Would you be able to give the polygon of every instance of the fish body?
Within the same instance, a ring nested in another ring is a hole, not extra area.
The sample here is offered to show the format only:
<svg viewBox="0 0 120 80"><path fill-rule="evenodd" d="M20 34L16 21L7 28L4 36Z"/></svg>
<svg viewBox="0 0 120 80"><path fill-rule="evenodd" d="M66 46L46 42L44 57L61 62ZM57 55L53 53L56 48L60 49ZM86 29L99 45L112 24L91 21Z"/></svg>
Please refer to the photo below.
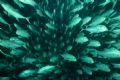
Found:
<svg viewBox="0 0 120 80"><path fill-rule="evenodd" d="M85 29L87 31L91 33L99 33L103 32L108 31L107 27L103 25L98 25L94 26L91 26Z"/></svg>
<svg viewBox="0 0 120 80"><path fill-rule="evenodd" d="M88 63L89 64L93 64L94 62L94 61L91 57L87 56L82 56L84 57L81 57L82 62Z"/></svg>
<svg viewBox="0 0 120 80"><path fill-rule="evenodd" d="M75 40L76 42L82 44L88 41L88 39L85 35L84 37L84 34L80 33L81 34L78 34L77 38Z"/></svg>
<svg viewBox="0 0 120 80"><path fill-rule="evenodd" d="M104 22L106 18L107 17L100 16L95 17L92 21L90 25L89 23L89 26L93 26L98 25Z"/></svg>
<svg viewBox="0 0 120 80"><path fill-rule="evenodd" d="M19 75L20 78L26 78L31 76L36 72L33 70L30 69L22 71Z"/></svg>
<svg viewBox="0 0 120 80"><path fill-rule="evenodd" d="M75 5L73 9L70 11L73 13L75 13L83 9L83 4L78 4L80 5Z"/></svg>
<svg viewBox="0 0 120 80"><path fill-rule="evenodd" d="M71 20L69 23L68 27L71 28L72 28L78 24L81 20L81 19L77 13Z"/></svg>
<svg viewBox="0 0 120 80"><path fill-rule="evenodd" d="M0 40L0 45L7 48L13 49L23 46L23 45L13 42L15 41L5 40ZM10 45L11 45L11 46L10 47Z"/></svg>
<svg viewBox="0 0 120 80"><path fill-rule="evenodd" d="M88 16L84 18L83 18L82 23L81 27L82 26L90 22L92 18L93 17Z"/></svg>
<svg viewBox="0 0 120 80"><path fill-rule="evenodd" d="M111 71L109 67L109 65L101 63L97 63L96 65L97 69L102 71L109 72Z"/></svg>
<svg viewBox="0 0 120 80"><path fill-rule="evenodd" d="M88 45L88 46L93 47L100 47L101 45L99 41L95 40L91 40Z"/></svg>
<svg viewBox="0 0 120 80"><path fill-rule="evenodd" d="M29 23L29 17L24 17L18 10L14 8L10 5L6 3L2 3L1 5L5 11L17 20L19 21L19 19L26 19Z"/></svg>
<svg viewBox="0 0 120 80"><path fill-rule="evenodd" d="M54 70L55 68L55 66L51 65L47 65L43 67L38 70L38 74L45 74L50 72Z"/></svg>
<svg viewBox="0 0 120 80"><path fill-rule="evenodd" d="M65 53L61 55L65 61L66 60L72 62L76 62L77 61L76 57L71 54L67 53Z"/></svg>
<svg viewBox="0 0 120 80"><path fill-rule="evenodd" d="M29 38L30 36L30 34L25 30L17 30L16 33L17 35L25 38Z"/></svg>
<svg viewBox="0 0 120 80"><path fill-rule="evenodd" d="M29 5L34 7L38 4L33 0L19 0L21 3Z"/></svg>
<svg viewBox="0 0 120 80"><path fill-rule="evenodd" d="M106 49L102 51L98 52L98 56L99 55L105 58L120 58L120 51L115 48L110 48Z"/></svg>
<svg viewBox="0 0 120 80"><path fill-rule="evenodd" d="M24 8L25 6L18 0L13 0L15 4L17 4L20 8Z"/></svg>

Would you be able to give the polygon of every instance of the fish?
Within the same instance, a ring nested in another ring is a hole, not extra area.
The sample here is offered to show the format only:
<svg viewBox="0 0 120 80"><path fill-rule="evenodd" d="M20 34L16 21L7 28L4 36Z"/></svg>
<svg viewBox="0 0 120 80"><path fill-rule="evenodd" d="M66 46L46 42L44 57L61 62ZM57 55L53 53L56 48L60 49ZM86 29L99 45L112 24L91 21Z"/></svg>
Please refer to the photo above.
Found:
<svg viewBox="0 0 120 80"><path fill-rule="evenodd" d="M38 51L41 49L41 45L39 44L38 44L34 46L34 48L37 52Z"/></svg>
<svg viewBox="0 0 120 80"><path fill-rule="evenodd" d="M27 25L27 27L32 33L37 34L38 32L37 32L37 28L36 27L30 24ZM22 29L18 27L18 29ZM15 24L15 26L18 26ZM19 25L18 25L19 26ZM17 28L17 27L16 28Z"/></svg>
<svg viewBox="0 0 120 80"><path fill-rule="evenodd" d="M102 71L109 72L111 71L109 65L101 63L97 63L95 64L97 68L97 69Z"/></svg>
<svg viewBox="0 0 120 80"><path fill-rule="evenodd" d="M111 78L113 78L111 80L113 79L118 80L120 80L120 73L115 72L111 74Z"/></svg>
<svg viewBox="0 0 120 80"><path fill-rule="evenodd" d="M114 13L115 12L114 9L109 9L111 10L108 10L101 15L101 16L108 17Z"/></svg>
<svg viewBox="0 0 120 80"><path fill-rule="evenodd" d="M39 5L38 10L36 7L36 14L37 14L41 17L45 17L45 16L42 11L41 7Z"/></svg>
<svg viewBox="0 0 120 80"><path fill-rule="evenodd" d="M100 6L104 6L103 7L110 3L112 1L110 0L106 0L102 3L98 5Z"/></svg>
<svg viewBox="0 0 120 80"><path fill-rule="evenodd" d="M25 8L25 6L18 0L13 0L15 4L16 4L21 8Z"/></svg>
<svg viewBox="0 0 120 80"><path fill-rule="evenodd" d="M114 47L118 49L120 49L120 41L116 42L112 44L110 44Z"/></svg>
<svg viewBox="0 0 120 80"><path fill-rule="evenodd" d="M120 58L120 51L118 49L111 47L112 48L107 48L102 51L98 52L98 56L101 56L105 58Z"/></svg>
<svg viewBox="0 0 120 80"><path fill-rule="evenodd" d="M22 29L21 26L15 23L13 24L14 26L17 30L21 30Z"/></svg>
<svg viewBox="0 0 120 80"><path fill-rule="evenodd" d="M98 25L96 26L91 26L86 28L85 30L91 33L99 33L108 31L108 28L104 25Z"/></svg>
<svg viewBox="0 0 120 80"><path fill-rule="evenodd" d="M115 20L116 20L120 21L120 15L118 15L116 16L110 19Z"/></svg>
<svg viewBox="0 0 120 80"><path fill-rule="evenodd" d="M82 69L86 74L91 75L92 75L92 71L93 72L91 68L87 66L83 66L85 67L82 67Z"/></svg>
<svg viewBox="0 0 120 80"><path fill-rule="evenodd" d="M15 23L14 24L15 28L17 29L16 32L17 35L25 38L29 38L30 36L30 34L25 30L21 27L19 27L21 26Z"/></svg>
<svg viewBox="0 0 120 80"><path fill-rule="evenodd" d="M54 22L48 22L50 23L46 23L46 26L48 29L55 30L55 27Z"/></svg>
<svg viewBox="0 0 120 80"><path fill-rule="evenodd" d="M89 3L93 3L95 1L93 0L83 0L85 1L83 2L88 4Z"/></svg>
<svg viewBox="0 0 120 80"><path fill-rule="evenodd" d="M75 13L83 9L83 7L84 9L83 4L78 4L77 6L76 4L70 12L71 13Z"/></svg>
<svg viewBox="0 0 120 80"><path fill-rule="evenodd" d="M118 63L119 64L116 63L111 64L113 65L113 69L114 68L120 69L120 64Z"/></svg>
<svg viewBox="0 0 120 80"><path fill-rule="evenodd" d="M76 62L77 60L77 58L73 55L68 53L65 53L61 54L61 55L65 61L66 60L72 62Z"/></svg>
<svg viewBox="0 0 120 80"><path fill-rule="evenodd" d="M28 57L23 57L21 61L23 63L33 64L36 60L37 62L37 59Z"/></svg>
<svg viewBox="0 0 120 80"><path fill-rule="evenodd" d="M60 15L59 15L61 20L63 21L63 14L64 12L63 11L65 6L64 3L63 3L60 8ZM55 16L55 13L54 14Z"/></svg>
<svg viewBox="0 0 120 80"><path fill-rule="evenodd" d="M49 0L45 0L46 5L48 5L49 4Z"/></svg>
<svg viewBox="0 0 120 80"><path fill-rule="evenodd" d="M24 46L17 43L13 42L15 41L6 40L2 40L1 38L0 43L0 45L7 48L13 49L18 48ZM10 47L10 45L11 45L11 46Z"/></svg>
<svg viewBox="0 0 120 80"><path fill-rule="evenodd" d="M54 65L48 65L44 66L42 68L38 69L38 72L36 73L40 74L44 74L48 73L52 71L56 68Z"/></svg>
<svg viewBox="0 0 120 80"><path fill-rule="evenodd" d="M13 49L10 51L10 55L12 55L18 57L21 55L23 55L24 51L19 49Z"/></svg>
<svg viewBox="0 0 120 80"><path fill-rule="evenodd" d="M58 61L58 57L56 56L54 56L50 58L50 62L55 63Z"/></svg>
<svg viewBox="0 0 120 80"><path fill-rule="evenodd" d="M93 64L94 62L94 61L91 57L87 56L83 56L80 58L82 62L90 64Z"/></svg>
<svg viewBox="0 0 120 80"><path fill-rule="evenodd" d="M10 77L0 77L0 80L10 80Z"/></svg>
<svg viewBox="0 0 120 80"><path fill-rule="evenodd" d="M69 28L73 28L75 26L79 23L80 23L81 19L79 16L79 14L78 14L74 15L74 16L70 21L68 26Z"/></svg>
<svg viewBox="0 0 120 80"><path fill-rule="evenodd" d="M106 0L102 3L98 5L104 7L110 3L114 4L112 6L112 10L114 8L118 0Z"/></svg>
<svg viewBox="0 0 120 80"><path fill-rule="evenodd" d="M79 34L75 40L76 42L82 44L88 41L89 41L87 37L85 36L83 35L85 34Z"/></svg>
<svg viewBox="0 0 120 80"><path fill-rule="evenodd" d="M26 4L35 8L36 14L38 14L40 17L43 17L46 16L42 13L42 9L41 6L39 5L39 3L37 3L34 0L19 0L19 6L20 4L22 5L22 4ZM45 13L49 14L46 11ZM46 0L47 2L48 0ZM48 4L48 2L47 3ZM21 4L21 3L23 3ZM29 17L28 17L29 18Z"/></svg>
<svg viewBox="0 0 120 80"><path fill-rule="evenodd" d="M30 34L25 30L17 30L16 33L17 35L25 38L29 38L30 36Z"/></svg>
<svg viewBox="0 0 120 80"><path fill-rule="evenodd" d="M72 45L68 45L66 49L66 51L68 51L72 50L73 46Z"/></svg>
<svg viewBox="0 0 120 80"><path fill-rule="evenodd" d="M21 78L26 78L32 76L35 72L35 70L29 69L22 71L18 76Z"/></svg>
<svg viewBox="0 0 120 80"><path fill-rule="evenodd" d="M5 11L13 17L18 21L20 20L18 19L26 19L30 24L29 19L31 17L24 17L18 10L14 8L10 5L6 3L2 3L1 5Z"/></svg>
<svg viewBox="0 0 120 80"><path fill-rule="evenodd" d="M80 75L84 74L83 73L83 71L79 69L78 68L77 73Z"/></svg>
<svg viewBox="0 0 120 80"><path fill-rule="evenodd" d="M82 19L82 23L81 26L85 25L91 21L92 17L88 16Z"/></svg>
<svg viewBox="0 0 120 80"><path fill-rule="evenodd" d="M19 0L20 3L21 1L21 3L29 5L34 7L38 4L33 0Z"/></svg>
<svg viewBox="0 0 120 80"><path fill-rule="evenodd" d="M70 2L69 6L73 6L75 4L75 0L71 0L68 2Z"/></svg>
<svg viewBox="0 0 120 80"><path fill-rule="evenodd" d="M45 8L44 12L47 17L51 19L53 19L53 17L52 13L51 13L46 9Z"/></svg>
<svg viewBox="0 0 120 80"><path fill-rule="evenodd" d="M89 44L86 46L93 47L100 47L101 45L101 43L99 41L95 40L90 40Z"/></svg>
<svg viewBox="0 0 120 80"><path fill-rule="evenodd" d="M102 16L98 16L94 18L93 18L92 22L88 25L90 26L94 26L99 25L105 21L106 19L107 18Z"/></svg>
<svg viewBox="0 0 120 80"><path fill-rule="evenodd" d="M11 37L9 40L21 45L25 45L26 43L18 38L19 37Z"/></svg>
<svg viewBox="0 0 120 80"><path fill-rule="evenodd" d="M112 30L112 32L118 35L120 34L120 29L116 29Z"/></svg>
<svg viewBox="0 0 120 80"><path fill-rule="evenodd" d="M110 29L110 31L114 30L116 28L120 28L120 23L115 23L111 24L110 26L108 26Z"/></svg>

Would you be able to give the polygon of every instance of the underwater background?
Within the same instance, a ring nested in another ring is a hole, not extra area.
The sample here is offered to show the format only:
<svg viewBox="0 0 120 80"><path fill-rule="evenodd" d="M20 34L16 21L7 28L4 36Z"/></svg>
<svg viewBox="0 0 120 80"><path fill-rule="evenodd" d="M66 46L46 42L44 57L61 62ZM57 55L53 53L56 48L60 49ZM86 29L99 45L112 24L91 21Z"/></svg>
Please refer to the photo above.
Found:
<svg viewBox="0 0 120 80"><path fill-rule="evenodd" d="M0 80L120 80L120 0L0 0Z"/></svg>

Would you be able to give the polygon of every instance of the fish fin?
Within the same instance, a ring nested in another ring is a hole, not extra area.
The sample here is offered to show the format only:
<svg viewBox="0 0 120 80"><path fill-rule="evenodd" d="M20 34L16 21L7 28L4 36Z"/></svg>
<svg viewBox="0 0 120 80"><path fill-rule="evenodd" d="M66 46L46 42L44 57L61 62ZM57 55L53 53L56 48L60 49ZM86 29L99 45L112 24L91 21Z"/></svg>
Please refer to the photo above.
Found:
<svg viewBox="0 0 120 80"><path fill-rule="evenodd" d="M30 20L30 17L26 17L27 22L30 23L29 18Z"/></svg>

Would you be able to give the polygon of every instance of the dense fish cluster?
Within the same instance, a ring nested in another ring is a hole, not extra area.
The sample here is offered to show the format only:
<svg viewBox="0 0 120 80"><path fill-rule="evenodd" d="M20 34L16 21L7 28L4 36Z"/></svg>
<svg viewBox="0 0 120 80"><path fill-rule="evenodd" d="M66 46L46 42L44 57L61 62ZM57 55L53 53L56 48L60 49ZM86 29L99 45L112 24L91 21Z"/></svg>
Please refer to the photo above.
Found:
<svg viewBox="0 0 120 80"><path fill-rule="evenodd" d="M0 80L120 80L120 9L119 11L120 1L118 0L0 0Z"/></svg>

